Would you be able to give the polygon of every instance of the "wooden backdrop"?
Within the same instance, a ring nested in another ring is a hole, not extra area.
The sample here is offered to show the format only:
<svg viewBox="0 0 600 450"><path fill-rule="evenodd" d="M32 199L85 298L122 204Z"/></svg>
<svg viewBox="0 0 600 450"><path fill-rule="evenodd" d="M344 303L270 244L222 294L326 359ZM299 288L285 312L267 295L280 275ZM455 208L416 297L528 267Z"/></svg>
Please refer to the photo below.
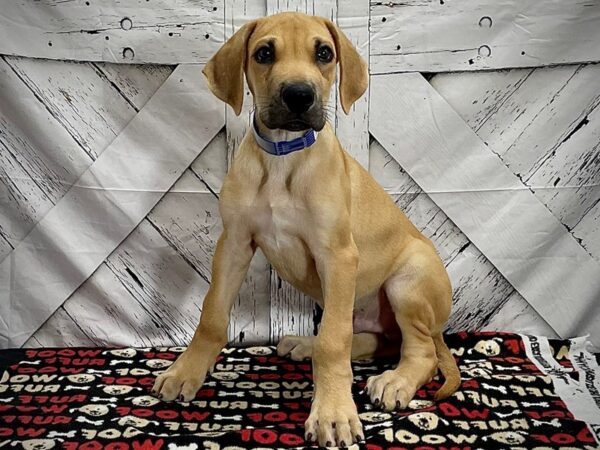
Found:
<svg viewBox="0 0 600 450"><path fill-rule="evenodd" d="M244 21L286 9L331 17L341 26L370 64L370 89L346 117L339 107L334 119L337 134L347 149L385 188L416 225L435 243L454 283L454 311L447 330L501 329L563 337L587 333L600 344L600 65L600 4L594 0L410 0L401 2L314 0L183 0L57 1L0 1L0 319L0 346L109 345L144 346L187 343L195 329L209 282L212 253L221 228L217 205L221 183L248 123L250 96L239 119L207 91L201 72L202 65ZM315 334L319 315L312 302L279 278L261 254L257 254L234 309L229 333L233 343L276 341L283 333Z"/></svg>

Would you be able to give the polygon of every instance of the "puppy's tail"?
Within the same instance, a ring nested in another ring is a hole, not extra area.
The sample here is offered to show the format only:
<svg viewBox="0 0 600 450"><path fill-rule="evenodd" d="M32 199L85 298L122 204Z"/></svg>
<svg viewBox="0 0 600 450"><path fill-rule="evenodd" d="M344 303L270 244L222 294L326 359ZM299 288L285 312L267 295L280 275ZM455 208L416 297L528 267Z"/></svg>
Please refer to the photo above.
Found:
<svg viewBox="0 0 600 450"><path fill-rule="evenodd" d="M453 394L460 386L461 382L460 372L454 358L445 342L441 333L432 337L435 345L439 368L445 379L444 383L434 396L434 400L441 400L446 398Z"/></svg>

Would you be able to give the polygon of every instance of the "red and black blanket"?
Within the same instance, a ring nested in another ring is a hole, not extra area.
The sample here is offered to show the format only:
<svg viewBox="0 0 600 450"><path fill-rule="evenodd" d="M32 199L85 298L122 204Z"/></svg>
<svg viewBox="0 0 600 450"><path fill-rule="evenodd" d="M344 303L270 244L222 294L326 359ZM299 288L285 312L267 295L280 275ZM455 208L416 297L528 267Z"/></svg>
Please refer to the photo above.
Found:
<svg viewBox="0 0 600 450"><path fill-rule="evenodd" d="M0 352L0 447L34 449L170 449L212 449L304 448L303 425L309 412L313 386L310 362L294 362L277 356L273 347L227 348L221 355L213 372L192 403L161 402L149 394L155 376L171 364L184 349L180 347L150 348L60 348L4 350ZM362 391L368 377L392 367L398 361L384 360L354 362L354 395L365 430L366 442L352 447L368 449L540 449L545 448L600 449L600 373L597 358L586 350L583 340L561 341L503 333L460 333L447 336L447 342L459 363L463 379L461 388L449 399L435 404L431 398L441 382L437 378L422 388L406 410L386 413L374 407Z"/></svg>

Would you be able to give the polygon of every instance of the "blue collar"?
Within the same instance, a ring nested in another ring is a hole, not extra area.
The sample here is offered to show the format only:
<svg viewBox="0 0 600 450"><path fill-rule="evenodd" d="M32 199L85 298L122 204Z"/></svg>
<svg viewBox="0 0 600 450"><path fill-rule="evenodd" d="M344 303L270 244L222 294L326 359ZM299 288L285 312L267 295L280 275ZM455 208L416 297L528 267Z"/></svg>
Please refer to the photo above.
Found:
<svg viewBox="0 0 600 450"><path fill-rule="evenodd" d="M301 137L288 141L270 141L259 134L254 117L253 115L252 120L252 126L256 142L264 151L272 155L279 156L283 156L310 147L316 142L317 132L311 128Z"/></svg>

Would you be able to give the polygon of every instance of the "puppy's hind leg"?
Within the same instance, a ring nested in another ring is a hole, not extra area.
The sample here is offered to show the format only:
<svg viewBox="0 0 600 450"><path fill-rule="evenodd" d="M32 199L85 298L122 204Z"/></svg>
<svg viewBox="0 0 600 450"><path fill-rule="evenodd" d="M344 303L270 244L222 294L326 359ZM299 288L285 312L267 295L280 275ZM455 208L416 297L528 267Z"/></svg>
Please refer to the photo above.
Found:
<svg viewBox="0 0 600 450"><path fill-rule="evenodd" d="M389 411L399 408L405 408L421 386L429 382L436 373L439 366L446 380L434 398L440 399L451 395L460 385L460 374L453 358L443 340L441 333L443 326L449 315L451 302L451 289L444 267L435 254L425 259L422 250L397 273L391 276L385 283L385 289L402 334L401 357L398 366L377 376L370 377L367 383L367 391L374 405Z"/></svg>

